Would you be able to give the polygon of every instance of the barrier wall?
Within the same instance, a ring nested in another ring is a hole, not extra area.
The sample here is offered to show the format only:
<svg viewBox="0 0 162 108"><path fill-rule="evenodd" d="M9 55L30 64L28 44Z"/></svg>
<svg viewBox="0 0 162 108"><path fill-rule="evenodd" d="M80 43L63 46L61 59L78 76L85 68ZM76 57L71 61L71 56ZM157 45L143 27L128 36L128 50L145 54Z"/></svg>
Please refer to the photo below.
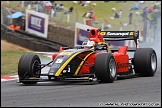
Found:
<svg viewBox="0 0 162 108"><path fill-rule="evenodd" d="M6 26L2 24L1 25L1 39L6 40L9 42L13 43L17 45L19 45L26 48L30 49L30 50L48 52L53 51L51 52L55 51L54 52L59 50L60 47L67 47L67 45L60 43L56 41L53 41L50 39L43 38L35 35L36 34L32 34L22 31L12 31Z"/></svg>
<svg viewBox="0 0 162 108"><path fill-rule="evenodd" d="M57 25L49 25L48 28L48 34L47 38L51 40L56 41L60 43L64 44L68 46L74 46L74 41L75 29L72 29L70 28Z"/></svg>

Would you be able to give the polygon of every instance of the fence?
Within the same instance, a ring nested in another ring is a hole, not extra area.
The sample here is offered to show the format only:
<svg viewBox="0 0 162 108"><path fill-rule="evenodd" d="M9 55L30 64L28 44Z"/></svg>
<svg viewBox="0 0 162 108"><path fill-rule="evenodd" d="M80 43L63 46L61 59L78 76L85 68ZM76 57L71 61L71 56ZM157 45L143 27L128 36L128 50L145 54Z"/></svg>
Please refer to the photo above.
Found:
<svg viewBox="0 0 162 108"><path fill-rule="evenodd" d="M72 6L74 7L73 12L72 12L69 14L65 14L63 13L67 10L66 8L62 11L57 11L56 13L56 17L53 17L55 16L51 14L51 9L50 11L49 7L45 7L45 10L44 10L40 12L45 13L49 15L49 20L55 22L57 22L57 24L62 24L70 26L74 28L75 26L75 22L78 22L83 24L87 24L97 28L104 28L105 25L106 27L106 22L104 21L98 21L94 22L90 20L85 19L84 17L79 17L82 16L75 7L77 5ZM20 2L16 1L3 1L3 5L1 6L6 6L10 8L11 11L13 7L14 8L24 13L25 13L26 9L28 9L38 11L38 9L34 9L34 3L30 2L26 3L21 1ZM4 16L6 16L5 14Z"/></svg>
<svg viewBox="0 0 162 108"><path fill-rule="evenodd" d="M74 9L70 14L65 14L63 13L67 10L65 7L64 11L57 11L56 13L56 17L53 17L53 15L51 15L51 11L47 11L49 10L49 7L46 7L44 11L41 12L45 13L49 15L49 20L55 22L57 22L57 24L62 24L70 26L74 28L75 26L75 22L80 22L78 23L86 24L92 26L96 28L99 28L103 30L121 30L125 27L122 28L122 25L120 23L116 26L113 26L109 24L108 23L106 19L98 21L99 20L94 21L87 19L83 17L80 17L83 15L77 11L79 10L75 10L77 9L74 7L78 5L73 5ZM11 2L7 1L2 1L5 2L3 5L11 8L11 11L13 7L14 8L24 13L25 13L26 8L27 9L29 9L37 11L39 10L35 9L34 8L34 3L30 2L24 3L26 2L10 1Z"/></svg>
<svg viewBox="0 0 162 108"><path fill-rule="evenodd" d="M11 22L12 24L12 18L8 18L7 15L11 15L12 14L9 10L9 9L2 7L1 8L1 24L4 24L8 26Z"/></svg>

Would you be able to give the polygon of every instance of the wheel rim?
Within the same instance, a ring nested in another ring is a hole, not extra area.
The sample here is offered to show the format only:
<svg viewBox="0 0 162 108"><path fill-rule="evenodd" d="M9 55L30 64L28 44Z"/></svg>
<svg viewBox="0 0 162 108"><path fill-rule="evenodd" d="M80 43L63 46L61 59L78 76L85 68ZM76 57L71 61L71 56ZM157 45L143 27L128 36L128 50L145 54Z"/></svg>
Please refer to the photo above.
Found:
<svg viewBox="0 0 162 108"><path fill-rule="evenodd" d="M157 64L156 55L153 53L151 56L151 66L153 71L157 70L156 69Z"/></svg>
<svg viewBox="0 0 162 108"><path fill-rule="evenodd" d="M116 64L114 59L111 59L109 63L109 65L110 73L112 77L115 77L116 73Z"/></svg>
<svg viewBox="0 0 162 108"><path fill-rule="evenodd" d="M35 60L32 67L33 73L34 75L39 74L39 70L38 72L39 68L38 65L41 63L37 60Z"/></svg>

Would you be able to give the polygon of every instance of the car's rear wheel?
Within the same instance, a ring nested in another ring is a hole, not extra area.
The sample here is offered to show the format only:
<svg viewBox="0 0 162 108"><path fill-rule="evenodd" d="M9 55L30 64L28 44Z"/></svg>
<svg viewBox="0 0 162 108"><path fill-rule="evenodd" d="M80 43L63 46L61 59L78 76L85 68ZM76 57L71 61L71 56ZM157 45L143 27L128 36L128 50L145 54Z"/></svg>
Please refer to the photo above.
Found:
<svg viewBox="0 0 162 108"><path fill-rule="evenodd" d="M94 66L97 79L101 81L99 82L108 83L112 83L116 78L116 63L114 58L112 54L110 53L101 53L103 54L98 54L95 60L95 62Z"/></svg>
<svg viewBox="0 0 162 108"><path fill-rule="evenodd" d="M40 67L41 62L39 56L34 54L26 54L22 55L19 61L18 68L18 74L20 82L22 82L24 84L35 84L38 82L36 81L20 81L26 79L33 77L36 78L40 78L41 68L40 70L41 66Z"/></svg>
<svg viewBox="0 0 162 108"><path fill-rule="evenodd" d="M157 69L157 59L156 52L151 48L138 48L135 52L134 56L134 60L133 61L135 73L140 73L140 76L154 76L155 73Z"/></svg>

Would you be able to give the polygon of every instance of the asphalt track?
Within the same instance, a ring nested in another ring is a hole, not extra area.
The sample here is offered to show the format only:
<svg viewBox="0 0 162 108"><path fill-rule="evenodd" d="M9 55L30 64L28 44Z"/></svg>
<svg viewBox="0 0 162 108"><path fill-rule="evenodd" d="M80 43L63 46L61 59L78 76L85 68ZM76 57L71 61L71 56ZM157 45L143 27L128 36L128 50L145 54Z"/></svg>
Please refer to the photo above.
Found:
<svg viewBox="0 0 162 108"><path fill-rule="evenodd" d="M7 81L1 82L1 107L56 107L103 107L101 106L110 107L114 106L117 107L135 106L148 107L146 106L152 107L157 106L157 107L161 106L161 61L159 62L158 60L158 68L156 73L154 77L142 77L127 79L118 80L113 83L101 83L97 84L81 83L58 82L40 82L35 85L24 85L20 83L16 83L16 80L11 81Z"/></svg>

